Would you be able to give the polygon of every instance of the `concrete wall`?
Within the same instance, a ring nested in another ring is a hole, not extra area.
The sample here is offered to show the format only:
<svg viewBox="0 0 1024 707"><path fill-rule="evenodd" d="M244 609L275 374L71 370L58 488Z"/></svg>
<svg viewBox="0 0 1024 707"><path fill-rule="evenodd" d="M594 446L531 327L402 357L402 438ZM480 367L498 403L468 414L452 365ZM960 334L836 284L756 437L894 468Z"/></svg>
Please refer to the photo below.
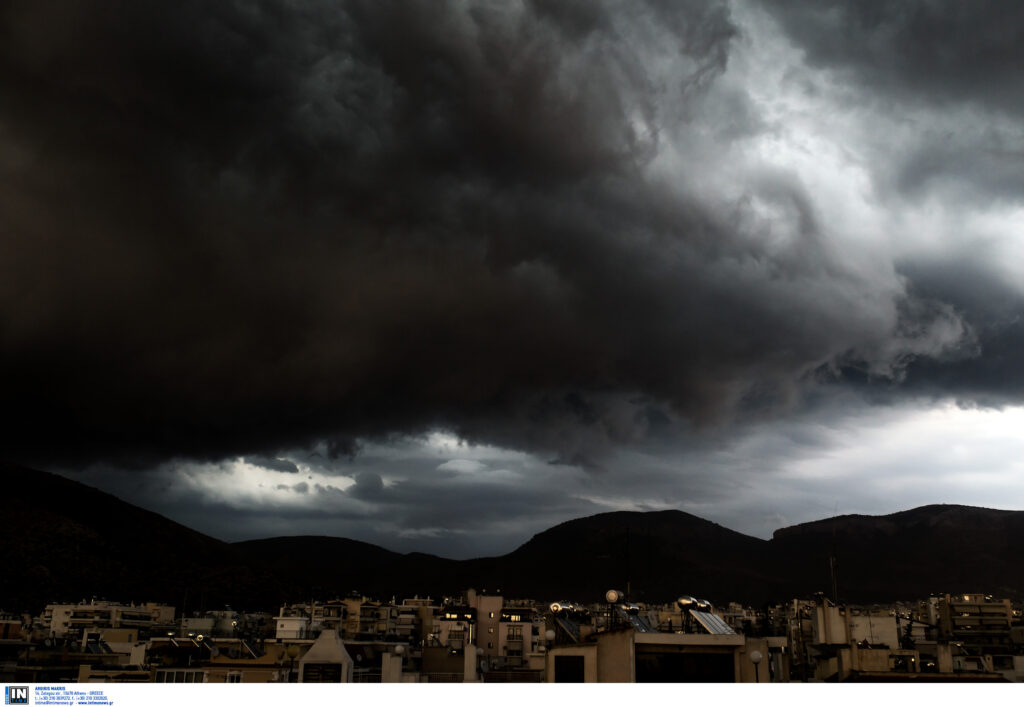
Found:
<svg viewBox="0 0 1024 707"><path fill-rule="evenodd" d="M854 645L852 649L853 661L853 669L865 672L885 672L890 670L890 650L883 648L862 649Z"/></svg>
<svg viewBox="0 0 1024 707"><path fill-rule="evenodd" d="M772 682L772 670L769 666L774 654L767 638L747 638L744 647L739 650L736 657L736 682ZM761 661L756 667L750 656L755 650L761 654ZM781 681L780 666L776 666L775 681Z"/></svg>
<svg viewBox="0 0 1024 707"><path fill-rule="evenodd" d="M478 671L479 667L478 662L482 656L478 654L477 647L472 644L468 644L465 648L463 658L463 682L479 682Z"/></svg>
<svg viewBox="0 0 1024 707"><path fill-rule="evenodd" d="M550 683L555 682L555 658L561 656L581 656L584 660L584 682L589 683L597 682L597 662L598 648L597 644L584 644L586 645L562 646L550 649L547 653L545 665L545 681Z"/></svg>
<svg viewBox="0 0 1024 707"><path fill-rule="evenodd" d="M1005 671L1003 674L1010 680L1016 682L1020 682L1024 681L1024 656L1013 656L1013 667L1011 671Z"/></svg>
<svg viewBox="0 0 1024 707"><path fill-rule="evenodd" d="M501 655L500 649L499 630L500 616L503 605L503 596L475 595L475 604L469 604L477 611L477 644L484 652L484 657L491 658Z"/></svg>
<svg viewBox="0 0 1024 707"><path fill-rule="evenodd" d="M937 667L939 673L953 673L953 663L951 646L947 644L936 644Z"/></svg>
<svg viewBox="0 0 1024 707"><path fill-rule="evenodd" d="M446 648L434 646L429 646L424 648L422 652L421 669L421 673L462 673L464 669L464 656L461 654L451 655Z"/></svg>
<svg viewBox="0 0 1024 707"><path fill-rule="evenodd" d="M597 678L599 682L635 682L634 645L633 641L635 633L631 630L606 632L598 635L597 640L598 649L597 656Z"/></svg>
<svg viewBox="0 0 1024 707"><path fill-rule="evenodd" d="M839 607L827 604L823 605L820 604L814 607L813 618L814 638L813 642L821 644L844 645L849 643L849 639L847 627L847 617L844 610Z"/></svg>
<svg viewBox="0 0 1024 707"><path fill-rule="evenodd" d="M403 656L391 653L385 653L380 656L382 661L381 668L381 683L395 683L402 682L403 662Z"/></svg>
<svg viewBox="0 0 1024 707"><path fill-rule="evenodd" d="M854 642L868 641L872 646L887 646L894 649L899 647L899 633L895 616L874 616L863 614L848 617L850 636L850 640Z"/></svg>

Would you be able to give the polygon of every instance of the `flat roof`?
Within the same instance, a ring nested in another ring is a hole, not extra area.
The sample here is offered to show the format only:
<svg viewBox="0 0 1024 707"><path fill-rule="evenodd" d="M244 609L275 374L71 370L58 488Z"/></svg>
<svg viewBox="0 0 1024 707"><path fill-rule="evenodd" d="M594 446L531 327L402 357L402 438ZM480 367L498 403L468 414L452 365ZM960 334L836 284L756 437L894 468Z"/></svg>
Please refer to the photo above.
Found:
<svg viewBox="0 0 1024 707"><path fill-rule="evenodd" d="M641 633L637 632L634 636L634 643L639 644L674 645L684 646L688 645L711 646L744 646L746 640L743 635L733 634L703 634L681 633Z"/></svg>

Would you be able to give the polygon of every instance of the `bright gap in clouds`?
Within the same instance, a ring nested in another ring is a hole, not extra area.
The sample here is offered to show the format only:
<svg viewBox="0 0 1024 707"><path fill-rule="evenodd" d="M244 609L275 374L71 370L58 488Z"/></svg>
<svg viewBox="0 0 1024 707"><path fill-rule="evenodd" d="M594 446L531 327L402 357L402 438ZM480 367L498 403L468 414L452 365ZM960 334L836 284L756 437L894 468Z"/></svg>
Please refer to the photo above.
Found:
<svg viewBox="0 0 1024 707"><path fill-rule="evenodd" d="M948 402L929 407L904 406L892 409L865 408L848 417L825 423L811 433L815 441L782 457L772 450L773 444L760 432L747 440L745 454L753 457L765 451L764 473L750 474L742 492L745 500L722 510L726 526L765 538L778 527L841 514L887 514L929 504L959 504L1011 510L1024 509L1024 407L964 408Z"/></svg>
<svg viewBox="0 0 1024 707"><path fill-rule="evenodd" d="M296 463L299 472L285 472L264 467L242 458L213 465L184 465L176 469L176 473L183 487L199 495L208 502L241 509L248 508L299 508L309 506L319 490L324 489L341 492L354 485L354 481L349 478L325 473L301 462Z"/></svg>
<svg viewBox="0 0 1024 707"><path fill-rule="evenodd" d="M398 551L423 551L457 558L508 552L541 531L573 518L618 510L643 511L680 509L743 533L766 538L777 528L839 514L885 514L927 504L952 503L1008 509L1024 509L1024 408L963 408L951 403L918 403L889 408L846 404L812 418L768 422L722 438L714 446L694 439L651 440L611 452L604 471L590 472L571 466L550 464L544 456L471 443L445 431L381 443L365 442L356 458L331 460L314 450L285 452L270 460L236 458L216 464L176 463L141 474L93 470L72 476L216 537L237 540L278 535L334 535L372 542ZM259 465L290 462L299 470L295 473Z"/></svg>
<svg viewBox="0 0 1024 707"><path fill-rule="evenodd" d="M858 420L858 425L835 437L821 456L797 460L788 465L782 477L794 480L848 483L855 488L862 486L882 496L891 492L897 494L898 504L886 503L895 510L915 505L956 502L997 507L1020 507L1024 502L1024 407L1010 407L1002 409L966 408L947 403L927 410L898 410L891 414L882 414L875 420Z"/></svg>

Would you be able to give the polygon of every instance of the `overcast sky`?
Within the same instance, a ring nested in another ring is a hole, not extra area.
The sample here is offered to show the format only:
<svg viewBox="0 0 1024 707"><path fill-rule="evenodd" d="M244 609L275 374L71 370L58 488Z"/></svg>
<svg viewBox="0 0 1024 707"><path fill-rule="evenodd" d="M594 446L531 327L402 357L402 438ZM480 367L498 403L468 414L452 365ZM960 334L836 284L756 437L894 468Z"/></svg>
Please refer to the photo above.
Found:
<svg viewBox="0 0 1024 707"><path fill-rule="evenodd" d="M505 552L554 523L606 510L679 508L762 538L780 526L842 513L885 513L933 502L1024 509L1024 6L995 2L527 1L100 2L71 7L35 0L0 7L0 391L13 420L3 426L3 446L10 459L72 476L222 539L327 533L455 557Z"/></svg>

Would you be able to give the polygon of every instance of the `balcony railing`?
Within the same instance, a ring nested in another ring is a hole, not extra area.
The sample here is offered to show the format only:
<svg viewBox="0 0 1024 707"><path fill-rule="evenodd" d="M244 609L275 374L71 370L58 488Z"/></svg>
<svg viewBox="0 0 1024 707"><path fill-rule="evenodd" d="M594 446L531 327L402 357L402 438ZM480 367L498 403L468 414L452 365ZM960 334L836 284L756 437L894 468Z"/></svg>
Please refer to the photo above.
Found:
<svg viewBox="0 0 1024 707"><path fill-rule="evenodd" d="M543 682L543 676L542 671L522 670L514 671L489 671L481 673L484 683L538 683Z"/></svg>
<svg viewBox="0 0 1024 707"><path fill-rule="evenodd" d="M435 672L431 673L421 673L421 681L431 683L461 683L464 679L464 675L461 673L446 673Z"/></svg>

